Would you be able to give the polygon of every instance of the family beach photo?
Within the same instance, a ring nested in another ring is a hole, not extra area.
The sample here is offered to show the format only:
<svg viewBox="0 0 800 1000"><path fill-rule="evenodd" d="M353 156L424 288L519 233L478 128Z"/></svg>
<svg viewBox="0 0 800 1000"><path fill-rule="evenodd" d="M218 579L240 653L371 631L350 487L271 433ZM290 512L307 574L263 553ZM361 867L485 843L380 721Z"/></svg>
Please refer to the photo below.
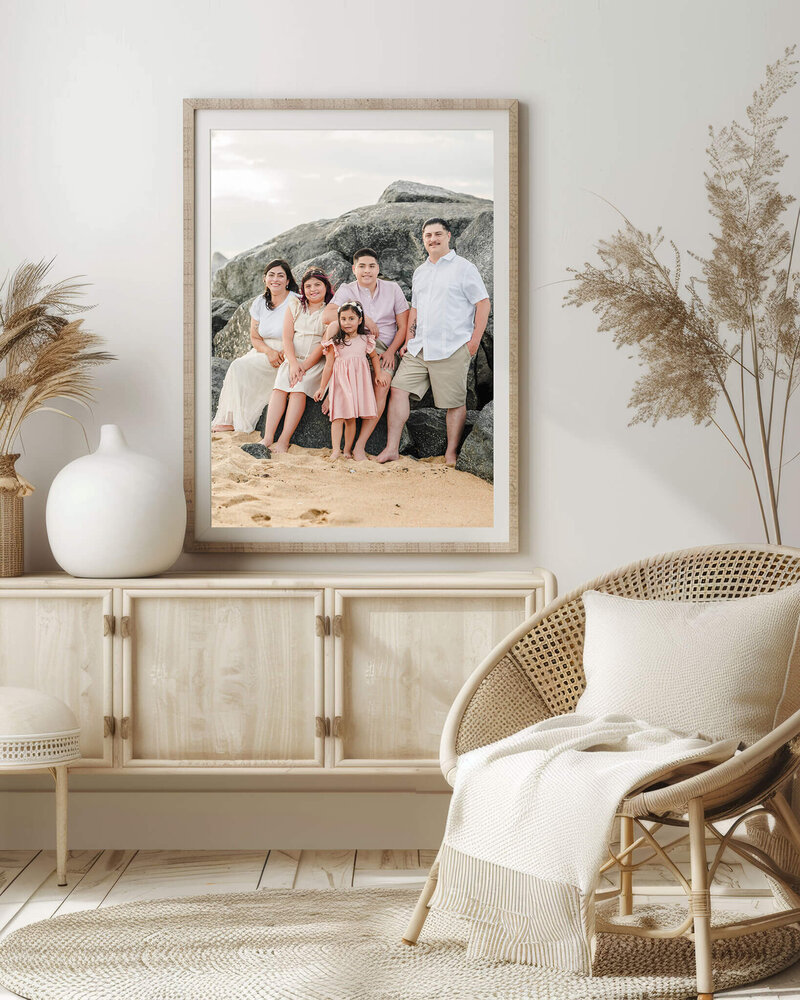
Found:
<svg viewBox="0 0 800 1000"><path fill-rule="evenodd" d="M217 130L211 135L211 516L214 527L491 527L494 522L494 214L492 133L294 132L289 139L281 132ZM436 166L424 168L432 135L436 141ZM247 183L242 185L242 164L247 163Z"/></svg>

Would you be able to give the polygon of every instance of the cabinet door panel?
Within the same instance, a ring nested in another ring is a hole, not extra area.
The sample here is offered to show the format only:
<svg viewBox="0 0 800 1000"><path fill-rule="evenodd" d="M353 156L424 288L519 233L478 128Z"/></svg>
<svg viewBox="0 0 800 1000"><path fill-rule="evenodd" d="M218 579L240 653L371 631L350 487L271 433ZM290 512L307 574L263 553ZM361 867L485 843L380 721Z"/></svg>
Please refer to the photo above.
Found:
<svg viewBox="0 0 800 1000"><path fill-rule="evenodd" d="M180 591L124 591L122 612L130 618L129 635L123 646L123 715L128 717L122 762L132 766L322 766L324 740L315 734L315 716L322 714L322 640L316 620L322 613L322 591Z"/></svg>
<svg viewBox="0 0 800 1000"><path fill-rule="evenodd" d="M446 716L460 687L493 647L533 612L535 594L530 591L349 591L336 591L335 611L338 616L335 643L335 715L341 717L337 730L335 764L349 766L438 766L439 740Z"/></svg>
<svg viewBox="0 0 800 1000"><path fill-rule="evenodd" d="M110 625L104 628L104 617L112 613L112 590L9 590L3 589L0 595L0 685L37 688L64 701L77 716L81 729L82 766L110 766L112 762L112 737L105 732L104 717L112 715L112 638Z"/></svg>

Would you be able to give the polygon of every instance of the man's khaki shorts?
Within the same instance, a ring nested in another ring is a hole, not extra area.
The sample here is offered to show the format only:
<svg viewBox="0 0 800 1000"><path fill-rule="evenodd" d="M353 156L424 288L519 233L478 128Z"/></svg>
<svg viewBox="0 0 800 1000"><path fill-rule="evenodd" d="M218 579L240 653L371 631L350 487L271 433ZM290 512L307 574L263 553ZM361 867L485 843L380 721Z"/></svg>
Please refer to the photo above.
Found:
<svg viewBox="0 0 800 1000"><path fill-rule="evenodd" d="M435 407L443 409L451 409L460 407L466 404L467 379L471 358L467 345L465 343L446 359L431 361L425 361L422 352L416 357L406 353L403 357L392 381L392 387L405 391L415 398L420 399L424 396L428 388L432 388Z"/></svg>
<svg viewBox="0 0 800 1000"><path fill-rule="evenodd" d="M376 339L376 352L379 356L386 352L388 346L384 344L381 341ZM398 364L398 360L395 354L394 367L392 371L392 376L396 373Z"/></svg>

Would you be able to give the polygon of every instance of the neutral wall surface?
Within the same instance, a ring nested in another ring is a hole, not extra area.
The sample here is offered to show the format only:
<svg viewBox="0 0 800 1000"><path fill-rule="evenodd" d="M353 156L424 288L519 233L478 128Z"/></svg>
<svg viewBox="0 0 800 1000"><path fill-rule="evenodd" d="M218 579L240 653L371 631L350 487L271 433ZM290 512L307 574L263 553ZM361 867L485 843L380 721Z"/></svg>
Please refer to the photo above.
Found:
<svg viewBox="0 0 800 1000"><path fill-rule="evenodd" d="M122 424L132 446L162 458L178 471L182 463L182 99L188 97L512 97L521 100L521 548L517 555L352 555L184 556L177 569L331 571L524 569L537 564L554 570L563 589L610 567L671 548L729 540L761 540L760 524L745 471L715 431L685 423L629 428L626 401L638 367L596 330L591 312L561 309L566 267L590 258L594 242L617 227L614 212L592 192L605 196L647 231L662 224L679 245L707 253L709 224L703 186L707 124L744 118L744 108L766 65L800 37L800 8L789 0L605 0L448 0L377 4L311 0L295 5L258 0L142 0L128 5L104 0L0 0L0 219L0 273L24 259L56 255L56 275L85 274L92 285L91 327L105 336L119 360L99 373L102 390L86 429L94 447L101 422ZM20 469L38 488L26 505L28 569L53 568L43 528L47 487L60 466L85 451L79 427L52 414L40 414L27 425ZM800 544L800 459L786 471L783 502L784 542ZM800 194L800 88L782 103L793 122L781 141L791 154L785 184Z"/></svg>

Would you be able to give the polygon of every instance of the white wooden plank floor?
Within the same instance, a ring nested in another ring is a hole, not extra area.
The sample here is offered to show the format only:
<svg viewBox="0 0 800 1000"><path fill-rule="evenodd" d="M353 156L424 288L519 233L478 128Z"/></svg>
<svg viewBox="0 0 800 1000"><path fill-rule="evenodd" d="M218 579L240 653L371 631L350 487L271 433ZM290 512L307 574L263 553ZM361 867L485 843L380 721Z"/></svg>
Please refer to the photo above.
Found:
<svg viewBox="0 0 800 1000"><path fill-rule="evenodd" d="M68 886L56 886L54 851L0 851L0 938L25 924L60 914L136 900L254 890L258 888L327 888L400 885L421 887L436 853L435 848L406 851L379 850L305 851L276 849L259 851L70 851L68 863ZM715 905L756 913L771 912L773 905L764 879L750 864L735 862L720 868ZM741 1000L760 998L800 1000L800 963L765 982L716 995ZM675 895L655 870L644 870L636 887L637 898L675 903ZM17 996L0 987L0 1000ZM678 852L676 858L682 868L683 861Z"/></svg>

